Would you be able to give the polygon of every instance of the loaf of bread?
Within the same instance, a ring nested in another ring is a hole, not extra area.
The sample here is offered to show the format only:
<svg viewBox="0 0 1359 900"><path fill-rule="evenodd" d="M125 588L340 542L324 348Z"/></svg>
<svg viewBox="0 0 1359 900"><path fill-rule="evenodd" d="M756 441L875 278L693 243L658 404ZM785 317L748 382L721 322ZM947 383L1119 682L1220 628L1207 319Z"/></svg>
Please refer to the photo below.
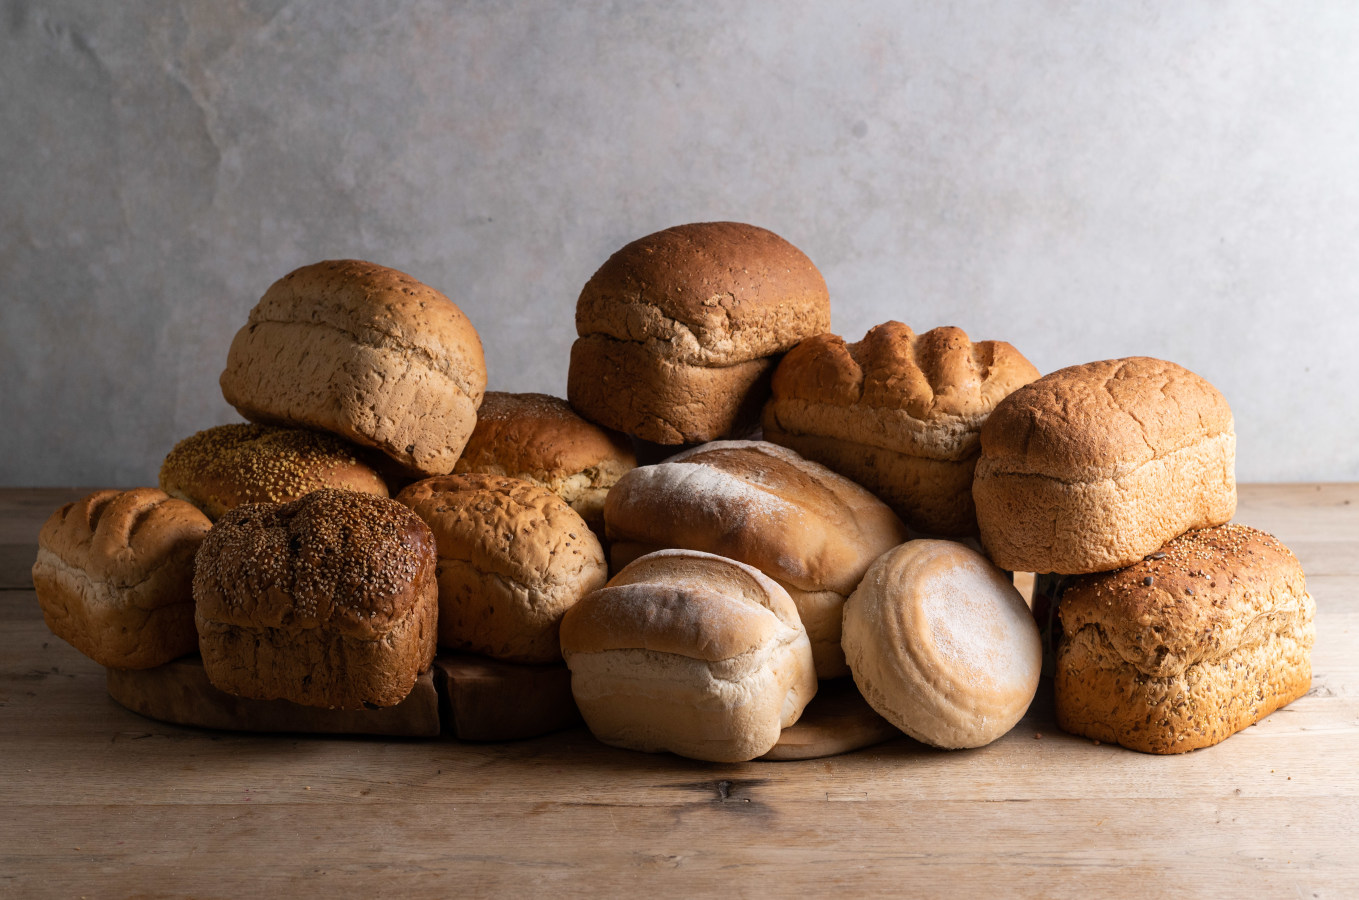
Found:
<svg viewBox="0 0 1359 900"><path fill-rule="evenodd" d="M783 446L757 441L712 442L679 454L662 464L636 468L620 479L606 500L606 532L611 542L615 570L638 556L663 548L683 548L714 553L752 565L779 583L792 597L812 644L817 674L824 679L848 674L840 642L842 605L872 561L886 550L906 540L907 533L898 516L864 488Z"/></svg>
<svg viewBox="0 0 1359 900"><path fill-rule="evenodd" d="M1073 574L1107 571L1130 565L1187 530L1222 524L1230 519L1236 509L1235 440L1231 410L1222 395L1206 380L1171 362L1138 357L1097 362L1059 370L1013 392L999 403L981 430L982 451L972 487L982 542L996 565L1015 571Z"/></svg>
<svg viewBox="0 0 1359 900"><path fill-rule="evenodd" d="M438 608L434 535L418 516L394 500L327 488L286 504L245 504L219 518L198 552L193 584L197 627L205 671L214 686L231 694L257 700L282 699L309 706L347 710L392 706L404 699L435 655Z"/></svg>
<svg viewBox="0 0 1359 900"><path fill-rule="evenodd" d="M285 276L268 289L232 342L220 383L225 399L251 422L327 430L361 445L376 448L414 475L433 475L450 473L473 427L486 383L486 369L479 337L462 311L443 294L396 270L357 260L334 260L303 267Z"/></svg>
<svg viewBox="0 0 1359 900"><path fill-rule="evenodd" d="M753 430L768 392L768 378L779 356L801 340L830 328L829 298L822 275L804 254L774 233L751 225L723 222L677 226L636 240L612 255L587 283L578 298L576 321L579 338L572 347L567 392L572 406L589 420L652 442L674 445L742 435Z"/></svg>
<svg viewBox="0 0 1359 900"><path fill-rule="evenodd" d="M763 413L764 439L785 445L867 487L885 501L915 531L960 537L977 532L971 484L980 449L980 427L1000 399L1040 376L1035 367L1008 343L994 341L972 342L960 328L942 327L917 335L906 325L893 321L872 328L859 343L847 344L843 338L829 333L805 339L782 359L773 376L772 395Z"/></svg>
<svg viewBox="0 0 1359 900"><path fill-rule="evenodd" d="M669 751L689 758L722 762L746 761L764 755L777 743L782 729L796 722L817 688L810 647L791 600L777 584L752 567L707 553L671 550L644 556L620 571L604 589L591 593L567 612L561 630L562 649L571 672L572 692L587 724L598 739L611 745L645 751Z"/></svg>
<svg viewBox="0 0 1359 900"><path fill-rule="evenodd" d="M214 520L241 503L292 501L323 487L350 490L386 497L389 489L379 474L356 454L355 448L331 434L306 430L240 423L217 426L199 432L177 443L162 463L159 478L161 489L171 496L192 503Z"/></svg>
<svg viewBox="0 0 1359 900"><path fill-rule="evenodd" d="M212 524L191 505L150 487L125 491L101 490L55 511L40 530L38 555L32 570L33 584L46 621L52 632L101 665L124 670L156 667L197 650L192 583L195 554Z"/></svg>
<svg viewBox="0 0 1359 900"><path fill-rule="evenodd" d="M1213 745L1305 694L1310 689L1315 607L1296 557L1271 535L1240 525L1228 525L1186 533L1132 566L1113 572L1071 579L1058 606L1063 634L1057 652L1055 685L1057 721L1066 731L1149 753L1177 753Z"/></svg>
<svg viewBox="0 0 1359 900"><path fill-rule="evenodd" d="M479 411L477 424L455 467L455 474L477 473L518 478L546 488L565 500L586 522L597 535L603 535L605 496L618 479L637 464L631 442L623 435L592 424L574 412L566 401L546 394L487 392Z"/></svg>
<svg viewBox="0 0 1359 900"><path fill-rule="evenodd" d="M844 607L844 648L855 683L871 707L911 737L934 746L951 749L983 746L1006 733L1023 717L1037 691L1043 662L1039 631L1024 600L1008 577L980 554L961 544L937 540L914 540L889 551L876 560Z"/></svg>
<svg viewBox="0 0 1359 900"><path fill-rule="evenodd" d="M578 514L549 489L517 479L481 474L454 475L421 480L401 491L397 499L415 511L432 529L438 549L439 643L443 646L519 663L548 663L561 661L559 631L562 615L584 595L603 586L609 577L601 544Z"/></svg>

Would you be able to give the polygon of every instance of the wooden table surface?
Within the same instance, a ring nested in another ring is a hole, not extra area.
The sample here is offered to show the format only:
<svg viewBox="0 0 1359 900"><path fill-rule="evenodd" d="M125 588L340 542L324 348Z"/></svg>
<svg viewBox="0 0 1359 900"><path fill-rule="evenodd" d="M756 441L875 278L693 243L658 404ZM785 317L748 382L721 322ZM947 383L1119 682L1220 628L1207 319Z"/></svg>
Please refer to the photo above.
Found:
<svg viewBox="0 0 1359 900"><path fill-rule="evenodd" d="M46 630L28 576L40 524L54 508L84 491L0 489L0 872L0 896L432 896L728 893L754 897L873 893L918 896L1164 896L1359 897L1359 485L1243 485L1237 521L1273 532L1300 556L1318 609L1313 688L1307 696L1218 746L1175 757L1150 756L1062 734L1055 728L1048 682L1023 722L997 743L974 751L935 751L904 737L844 756L802 762L711 764L605 748L583 728L516 743L240 735L172 726L141 718L108 699L103 670Z"/></svg>

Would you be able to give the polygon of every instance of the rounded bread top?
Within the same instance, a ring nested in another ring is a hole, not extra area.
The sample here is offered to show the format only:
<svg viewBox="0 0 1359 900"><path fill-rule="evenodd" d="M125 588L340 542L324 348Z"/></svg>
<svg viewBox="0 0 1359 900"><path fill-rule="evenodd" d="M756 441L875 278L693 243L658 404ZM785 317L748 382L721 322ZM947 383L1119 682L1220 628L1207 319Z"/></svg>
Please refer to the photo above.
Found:
<svg viewBox="0 0 1359 900"><path fill-rule="evenodd" d="M1116 571L1072 578L1066 585L1058 608L1064 633L1069 636L1088 626L1097 627L1121 659L1145 674L1157 678L1178 675L1194 664L1221 659L1243 647L1255 646L1279 631L1291 616L1301 615L1306 589L1304 573L1295 555L1272 535L1243 525L1230 524L1184 533L1135 564Z"/></svg>
<svg viewBox="0 0 1359 900"><path fill-rule="evenodd" d="M285 504L246 504L229 511L215 524L197 555L193 589L199 619L238 627L303 630L324 629L336 634L370 640L381 638L406 619L422 600L435 575L435 540L427 525L407 507L387 498L326 488Z"/></svg>
<svg viewBox="0 0 1359 900"><path fill-rule="evenodd" d="M769 411L782 431L831 437L930 458L960 459L978 451L980 426L1001 399L1040 376L1038 370L1010 344L999 341L972 342L960 327L939 327L918 335L902 322L890 321L871 328L860 342L850 344L837 335L826 333L803 340L782 359L773 377Z"/></svg>
<svg viewBox="0 0 1359 900"><path fill-rule="evenodd" d="M397 270L361 260L327 260L296 269L274 283L250 313L247 328L266 322L326 326L348 334L357 342L378 345L394 344L404 350L421 353L430 367L447 375L475 404L481 400L487 377L483 350L478 334L462 310L444 294Z"/></svg>
<svg viewBox="0 0 1359 900"><path fill-rule="evenodd" d="M132 587L147 579L153 571L177 552L190 552L201 543L213 524L194 506L154 488L138 488L126 491L101 490L63 506L51 515L40 531L39 547L52 553L68 566L82 570L93 580L107 582L120 587Z"/></svg>
<svg viewBox="0 0 1359 900"><path fill-rule="evenodd" d="M656 547L680 547L717 553L750 564L779 581L806 591L828 590L848 595L877 555L907 539L906 527L889 507L863 487L789 449L763 441L716 441L685 451L658 465L636 468L622 477L610 492L605 505L606 532L611 540L636 542Z"/></svg>
<svg viewBox="0 0 1359 900"><path fill-rule="evenodd" d="M1088 363L1061 369L1020 388L1000 402L982 427L981 440L987 475L1040 475L1066 482L1114 479L1149 461L1233 431L1233 417L1225 398L1205 379L1174 363L1141 356Z"/></svg>
<svg viewBox="0 0 1359 900"><path fill-rule="evenodd" d="M613 254L586 283L577 301L576 324L580 337L598 333L622 341L645 342L654 347L657 355L670 361L702 366L729 365L784 352L803 338L826 331L830 324L829 296L823 277L809 259L793 245L766 229L741 223L718 222L680 225L635 240Z"/></svg>
<svg viewBox="0 0 1359 900"><path fill-rule="evenodd" d="M526 473L545 483L588 470L601 470L601 474L613 474L612 480L637 464L630 441L623 434L605 429L586 420L576 413L565 400L541 393L512 393L491 391L486 393L479 411L476 425L456 465L455 473L477 472L515 476Z"/></svg>

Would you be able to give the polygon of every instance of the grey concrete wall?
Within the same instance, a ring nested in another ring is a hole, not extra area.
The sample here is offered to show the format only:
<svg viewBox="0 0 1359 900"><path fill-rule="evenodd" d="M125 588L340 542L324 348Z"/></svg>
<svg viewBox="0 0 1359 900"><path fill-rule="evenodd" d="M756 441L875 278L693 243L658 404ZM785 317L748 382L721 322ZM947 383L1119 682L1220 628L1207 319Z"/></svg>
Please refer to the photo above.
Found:
<svg viewBox="0 0 1359 900"><path fill-rule="evenodd" d="M1175 360L1215 381L1236 410L1242 480L1359 479L1359 407L1350 376L1359 328L1359 5L1349 2L745 3L373 2L8 0L0 17L0 484L151 484L165 451L191 431L235 418L216 388L229 339L268 284L294 267L324 258L355 255L405 270L452 296L481 330L494 388L563 393L575 295L597 265L627 240L678 222L733 218L773 228L806 251L828 278L835 330L856 340L871 325L895 317L920 330L947 323L1015 344L1041 368L1142 353Z"/></svg>

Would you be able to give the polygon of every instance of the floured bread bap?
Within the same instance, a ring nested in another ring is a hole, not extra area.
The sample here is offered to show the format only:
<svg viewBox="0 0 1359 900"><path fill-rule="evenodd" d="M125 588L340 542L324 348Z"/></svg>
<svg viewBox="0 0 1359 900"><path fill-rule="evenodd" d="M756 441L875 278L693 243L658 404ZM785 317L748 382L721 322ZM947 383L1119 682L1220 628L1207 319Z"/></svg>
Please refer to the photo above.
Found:
<svg viewBox="0 0 1359 900"><path fill-rule="evenodd" d="M810 646L790 598L782 588L753 567L707 553L671 550L650 554L631 563L606 585L568 610L561 628L562 650L571 673L573 695L591 731L604 743L647 752L668 751L690 758L721 762L745 761L764 755L777 743L782 729L796 722L817 688Z"/></svg>
<svg viewBox="0 0 1359 900"><path fill-rule="evenodd" d="M1040 635L1027 605L1007 577L980 554L958 543L917 539L894 549L876 560L844 608L844 649L855 682L866 700L879 713L911 737L934 746L951 749L983 746L1006 733L1022 718L1037 691L1042 659Z"/></svg>

